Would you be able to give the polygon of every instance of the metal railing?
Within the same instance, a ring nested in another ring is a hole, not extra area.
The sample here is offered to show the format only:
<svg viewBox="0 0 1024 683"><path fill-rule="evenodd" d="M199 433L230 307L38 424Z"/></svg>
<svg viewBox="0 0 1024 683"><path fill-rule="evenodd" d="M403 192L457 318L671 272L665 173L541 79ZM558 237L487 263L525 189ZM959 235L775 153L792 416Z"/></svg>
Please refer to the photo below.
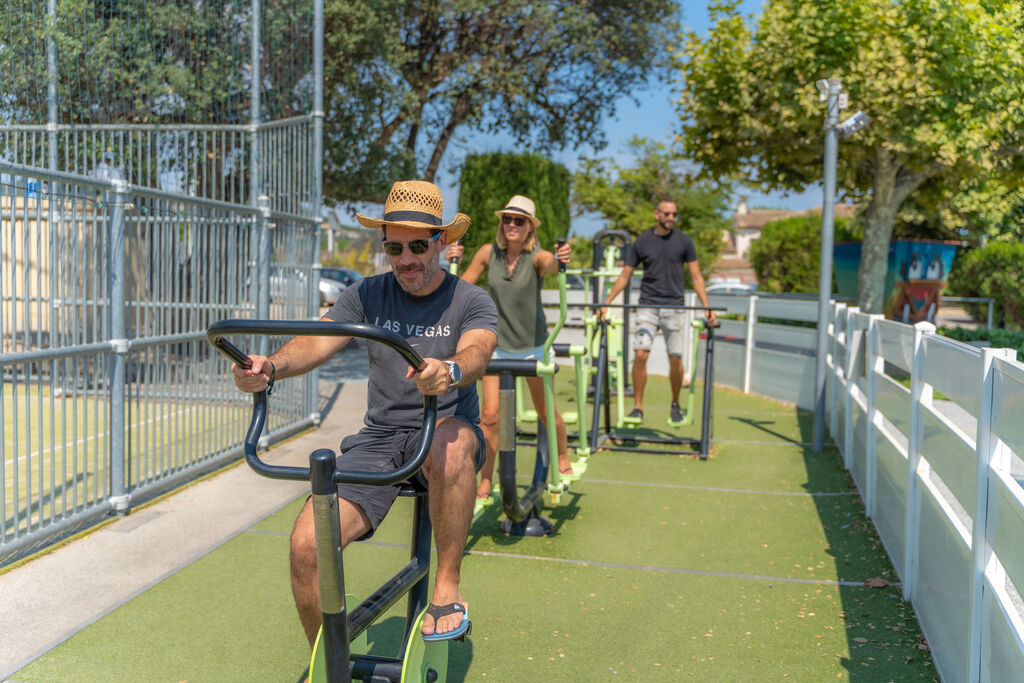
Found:
<svg viewBox="0 0 1024 683"><path fill-rule="evenodd" d="M257 207L186 196L131 184L0 162L0 173L19 181L0 183L0 426L5 436L0 448L0 562L5 562L109 512L125 512L135 502L239 456L248 407L230 380L226 364L205 344L205 329L217 319L247 317L307 318L317 315L318 295L313 262L319 225L314 219ZM286 395L269 428L274 439L316 422L313 379L309 377L279 388Z"/></svg>

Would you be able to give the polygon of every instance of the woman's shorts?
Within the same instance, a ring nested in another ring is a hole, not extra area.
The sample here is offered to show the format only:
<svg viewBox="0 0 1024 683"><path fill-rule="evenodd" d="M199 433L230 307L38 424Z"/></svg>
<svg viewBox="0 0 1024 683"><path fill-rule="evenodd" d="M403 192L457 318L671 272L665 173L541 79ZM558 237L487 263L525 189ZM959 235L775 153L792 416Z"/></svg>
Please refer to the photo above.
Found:
<svg viewBox="0 0 1024 683"><path fill-rule="evenodd" d="M676 356L683 356L683 327L685 320L684 311L672 309L641 308L636 310L634 325L634 349L649 351L652 347L657 330L661 330L664 337L669 355Z"/></svg>
<svg viewBox="0 0 1024 683"><path fill-rule="evenodd" d="M341 443L341 454L336 460L338 469L377 472L393 471L411 460L416 453L421 429L387 428L365 425L358 433L347 436ZM371 530L357 541L370 538L397 498L400 485L375 486L354 484L339 484L337 488L339 497L359 506L365 513L371 524ZM478 425L462 421L474 430L477 441L477 451L475 455L475 466L478 471L484 460L485 448L483 435ZM421 470L411 477L426 486L426 479Z"/></svg>

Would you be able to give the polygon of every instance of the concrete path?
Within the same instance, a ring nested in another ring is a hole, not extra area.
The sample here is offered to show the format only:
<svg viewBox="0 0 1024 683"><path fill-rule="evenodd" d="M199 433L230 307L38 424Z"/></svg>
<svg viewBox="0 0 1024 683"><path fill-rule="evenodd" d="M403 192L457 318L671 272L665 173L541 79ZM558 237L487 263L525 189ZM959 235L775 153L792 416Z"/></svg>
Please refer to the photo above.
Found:
<svg viewBox="0 0 1024 683"><path fill-rule="evenodd" d="M33 660L128 601L214 549L301 495L307 487L301 483L265 479L240 463L156 502L139 508L126 517L115 519L85 536L0 575L0 680L4 680ZM320 447L336 448L342 437L359 429L365 409L366 353L363 344L355 344L322 368L320 384L322 426L271 448L264 457L275 464L308 464L308 453Z"/></svg>

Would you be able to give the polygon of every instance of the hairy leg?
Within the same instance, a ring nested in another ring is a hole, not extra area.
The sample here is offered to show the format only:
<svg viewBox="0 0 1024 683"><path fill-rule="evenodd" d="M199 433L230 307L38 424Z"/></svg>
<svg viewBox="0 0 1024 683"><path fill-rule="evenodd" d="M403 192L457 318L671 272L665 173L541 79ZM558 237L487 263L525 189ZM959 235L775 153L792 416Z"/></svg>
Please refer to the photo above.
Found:
<svg viewBox="0 0 1024 683"><path fill-rule="evenodd" d="M556 405L554 409L557 440L557 449L559 469L561 473L571 473L571 463L567 451L567 435L565 423ZM546 427L546 405L543 388L543 379L539 377L530 377L526 379L533 403L539 419L539 428Z"/></svg>
<svg viewBox="0 0 1024 683"><path fill-rule="evenodd" d="M291 536L290 547L290 561L293 596L302 626L312 647L321 624L321 616L317 567L316 545L313 524L312 501L310 498L306 503L296 520ZM341 522L343 547L368 532L371 527L370 522L360 507L344 499L339 499L339 515Z"/></svg>
<svg viewBox="0 0 1024 683"><path fill-rule="evenodd" d="M475 470L474 458L478 445L475 431L462 418L450 417L439 421L428 459L423 469L429 484L429 507L437 554L437 569L431 602L441 605L459 602L468 607L459 590L461 563L469 531L473 509ZM430 616L424 619L423 634L442 633L456 629L461 621L461 614L456 613L441 618L436 625Z"/></svg>
<svg viewBox="0 0 1024 683"><path fill-rule="evenodd" d="M669 354L668 359L670 374L670 380L672 403L678 403L679 395L682 385L684 373L683 365L681 356Z"/></svg>
<svg viewBox="0 0 1024 683"><path fill-rule="evenodd" d="M477 497L485 497L491 493L498 439L499 377L492 375L486 375L482 378L483 390L481 413L481 429L484 435L486 450L486 455L484 463L480 471L480 483L476 492Z"/></svg>
<svg viewBox="0 0 1024 683"><path fill-rule="evenodd" d="M646 367L649 356L649 350L636 349L632 369L632 374L634 390L634 407L642 410L643 396L647 378L647 372Z"/></svg>

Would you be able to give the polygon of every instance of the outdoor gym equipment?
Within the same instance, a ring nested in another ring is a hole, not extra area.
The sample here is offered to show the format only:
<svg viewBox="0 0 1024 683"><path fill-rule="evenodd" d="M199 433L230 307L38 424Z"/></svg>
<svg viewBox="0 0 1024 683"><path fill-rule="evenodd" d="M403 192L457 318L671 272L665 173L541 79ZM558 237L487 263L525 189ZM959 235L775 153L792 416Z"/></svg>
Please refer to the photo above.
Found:
<svg viewBox="0 0 1024 683"><path fill-rule="evenodd" d="M413 478L423 465L429 453L437 415L436 396L425 396L421 435L414 458L400 468L387 472L338 470L334 451L320 448L311 453L309 467L275 466L260 460L257 450L259 437L266 423L268 406L267 390L253 395L253 412L244 443L245 461L259 474L268 478L309 481L311 485L322 622L310 660L309 681L313 683L360 680L385 681L442 681L446 679L449 641L425 641L419 633L426 610L431 547L431 532L426 489ZM345 593L337 487L341 483L382 486L402 483L399 495L415 497L412 531L412 556L408 564L360 604ZM422 368L423 360L402 336L385 329L364 323L306 321L225 320L212 324L207 332L208 342L241 367L251 367L251 359L224 337L231 335L305 335L358 337L392 346L411 367ZM409 594L402 649L397 658L367 655L366 629L405 594Z"/></svg>
<svg viewBox="0 0 1024 683"><path fill-rule="evenodd" d="M713 389L713 372L714 326L706 326L703 321L694 321L694 339L691 363L691 384L686 416L681 424L693 424L694 381L698 343L701 327L706 331L701 432L700 439L667 435L643 434L639 430L621 428L629 419L621 418L613 428L611 418L608 362L610 345L607 321L600 321L601 330L594 386L594 409L591 432L591 441L595 448L657 454L699 455L701 460L706 460L710 451L711 433L711 413ZM690 445L690 450L665 450L643 449L627 444L643 443L673 445ZM656 306L660 309L681 310L720 311L726 309L685 306ZM630 304L608 304L609 308L634 308L651 307ZM600 428L601 405L604 409L604 430ZM589 306L600 308L605 304L595 303ZM618 393L620 405L622 401L622 389ZM620 388L622 379L617 379Z"/></svg>

